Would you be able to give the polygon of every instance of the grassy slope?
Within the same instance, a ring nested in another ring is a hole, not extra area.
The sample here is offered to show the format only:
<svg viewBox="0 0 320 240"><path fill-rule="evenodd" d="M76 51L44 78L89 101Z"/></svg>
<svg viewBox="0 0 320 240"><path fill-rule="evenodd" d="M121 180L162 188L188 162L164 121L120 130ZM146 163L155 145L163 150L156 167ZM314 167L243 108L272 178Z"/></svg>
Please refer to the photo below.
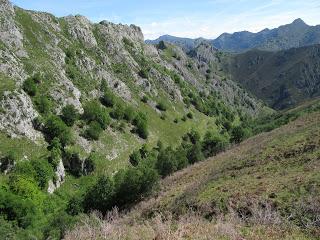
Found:
<svg viewBox="0 0 320 240"><path fill-rule="evenodd" d="M111 228L115 232L124 230L122 237L129 236L135 239L137 229L144 229L139 236L159 236L159 239L212 239L212 234L216 234L216 239L317 239L319 235L319 228L311 225L311 219L315 219L319 213L320 205L319 193L320 187L319 161L320 151L320 112L306 115L280 128L268 133L263 133L249 139L229 150L204 162L199 163L175 174L163 180L161 184L161 191L153 198L141 203L129 215L111 223ZM184 218L191 209L197 212L196 216L188 215L188 221ZM168 211L170 216L179 219L175 222L166 218ZM140 220L151 216L157 216L143 223ZM161 215L160 222L156 223L159 211ZM78 232L81 240L81 234L84 229L81 227ZM68 239L74 239L74 233L70 233ZM220 220L215 219L223 216L223 226ZM95 223L96 235L100 231ZM212 221L203 220L203 216L207 219ZM117 224L117 229L112 223Z"/></svg>

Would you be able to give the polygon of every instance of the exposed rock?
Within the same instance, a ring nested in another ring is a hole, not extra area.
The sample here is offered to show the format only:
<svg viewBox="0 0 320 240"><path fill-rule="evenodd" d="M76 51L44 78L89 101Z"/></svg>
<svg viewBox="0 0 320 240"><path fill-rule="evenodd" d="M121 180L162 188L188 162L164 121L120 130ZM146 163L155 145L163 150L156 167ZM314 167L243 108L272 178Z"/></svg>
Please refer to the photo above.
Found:
<svg viewBox="0 0 320 240"><path fill-rule="evenodd" d="M0 103L0 107L6 111L0 113L0 130L4 130L8 133L13 137L25 136L32 140L36 140L42 137L42 134L33 128L33 120L39 115L33 108L31 100L28 95L23 92L15 92L14 93L6 94L4 100Z"/></svg>
<svg viewBox="0 0 320 240"><path fill-rule="evenodd" d="M76 16L69 16L64 18L68 24L68 31L71 36L76 40L80 40L83 43L88 47L91 48L97 46L97 42L92 31L92 25L88 19L83 16L78 15Z"/></svg>
<svg viewBox="0 0 320 240"><path fill-rule="evenodd" d="M63 184L65 177L65 170L62 159L60 160L55 173L55 181L51 180L49 180L48 184L48 188L47 192L51 194Z"/></svg>
<svg viewBox="0 0 320 240"><path fill-rule="evenodd" d="M1 15L0 22L0 40L5 44L7 48L14 52L18 53L21 56L26 56L26 52L24 51L23 50L23 36L16 24L14 20L15 14L14 8L10 2L6 0L0 0L0 17Z"/></svg>

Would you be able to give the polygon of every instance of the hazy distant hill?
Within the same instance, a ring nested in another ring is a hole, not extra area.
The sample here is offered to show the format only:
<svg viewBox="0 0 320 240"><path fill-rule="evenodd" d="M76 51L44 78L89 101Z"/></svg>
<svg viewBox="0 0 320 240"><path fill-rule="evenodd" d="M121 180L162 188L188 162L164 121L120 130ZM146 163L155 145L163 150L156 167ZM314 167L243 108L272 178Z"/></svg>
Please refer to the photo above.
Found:
<svg viewBox="0 0 320 240"><path fill-rule="evenodd" d="M284 25L274 29L265 29L257 33L247 32L249 31L236 32L232 34L228 33L224 33L214 40L209 40L212 44L212 45L220 50L230 52L243 52L254 48L271 51L283 50L295 47L302 47L320 43L320 25L314 26L309 26L302 19L297 19L290 24ZM203 40L202 38L194 39L182 38L166 35L158 38L158 39L151 41L145 41L148 43L157 43L162 40L178 45L185 49L189 50L197 46Z"/></svg>

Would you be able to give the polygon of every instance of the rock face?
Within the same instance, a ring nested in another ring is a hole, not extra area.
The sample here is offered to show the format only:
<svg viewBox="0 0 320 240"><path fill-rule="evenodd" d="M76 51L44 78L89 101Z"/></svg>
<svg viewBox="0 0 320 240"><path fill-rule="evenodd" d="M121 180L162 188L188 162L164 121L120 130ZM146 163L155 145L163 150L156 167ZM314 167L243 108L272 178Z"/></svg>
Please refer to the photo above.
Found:
<svg viewBox="0 0 320 240"><path fill-rule="evenodd" d="M25 136L32 140L38 140L41 136L40 132L36 131L33 127L33 120L38 117L38 113L34 109L31 101L28 95L24 93L15 92L11 94L7 93L3 101L1 101L0 105L3 110L2 114L0 114L0 130L5 130L14 137Z"/></svg>
<svg viewBox="0 0 320 240"><path fill-rule="evenodd" d="M63 184L65 177L65 169L62 161L61 159L58 165L55 174L55 178L53 182L53 180L49 180L48 187L48 193L52 194L53 192Z"/></svg>

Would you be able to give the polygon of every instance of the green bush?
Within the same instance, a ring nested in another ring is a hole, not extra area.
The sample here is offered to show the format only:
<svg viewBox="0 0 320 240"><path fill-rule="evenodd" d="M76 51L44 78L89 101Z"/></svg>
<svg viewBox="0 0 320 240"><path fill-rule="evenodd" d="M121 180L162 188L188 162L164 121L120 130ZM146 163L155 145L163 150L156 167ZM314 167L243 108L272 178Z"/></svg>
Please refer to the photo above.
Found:
<svg viewBox="0 0 320 240"><path fill-rule="evenodd" d="M231 141L236 143L240 143L242 141L249 135L248 129L244 128L241 126L235 126L237 127L233 127L231 133Z"/></svg>
<svg viewBox="0 0 320 240"><path fill-rule="evenodd" d="M85 137L90 140L98 140L100 136L103 131L103 129L102 129L100 124L98 122L94 121L91 121L89 125L85 132Z"/></svg>
<svg viewBox="0 0 320 240"><path fill-rule="evenodd" d="M69 172L74 176L79 177L83 175L83 169L82 167L83 161L82 161L78 152L66 151L63 157L63 162L66 169Z"/></svg>
<svg viewBox="0 0 320 240"><path fill-rule="evenodd" d="M114 202L115 188L114 184L113 179L110 178L106 176L100 176L97 181L95 185L89 189L84 198L84 208L86 212L90 211L91 210L98 210L103 213L105 213L109 210L114 206Z"/></svg>
<svg viewBox="0 0 320 240"><path fill-rule="evenodd" d="M189 119L193 119L193 115L190 111L187 115L187 116Z"/></svg>
<svg viewBox="0 0 320 240"><path fill-rule="evenodd" d="M132 121L133 123L133 121L136 116L136 112L134 108L130 106L127 106L124 113L124 119L127 121L131 123Z"/></svg>
<svg viewBox="0 0 320 240"><path fill-rule="evenodd" d="M54 115L50 115L47 119L45 123L44 132L49 141L51 141L55 138L58 138L61 144L64 146L72 142L72 136L70 128L62 121L60 117Z"/></svg>
<svg viewBox="0 0 320 240"><path fill-rule="evenodd" d="M131 165L135 167L139 165L138 164L142 161L142 157L141 156L140 151L135 151L129 156L129 160L131 164Z"/></svg>
<svg viewBox="0 0 320 240"><path fill-rule="evenodd" d="M68 205L67 206L66 211L69 215L74 216L79 214L83 212L84 210L83 201L83 197L81 196L74 196L68 201Z"/></svg>
<svg viewBox="0 0 320 240"><path fill-rule="evenodd" d="M102 104L107 107L112 107L114 106L116 102L116 98L113 92L111 91L107 88L106 87L104 94L101 99Z"/></svg>
<svg viewBox="0 0 320 240"><path fill-rule="evenodd" d="M202 145L203 152L206 158L207 157L211 157L222 151L226 148L228 144L228 140L225 136L215 133L209 131L205 134L204 139Z"/></svg>
<svg viewBox="0 0 320 240"><path fill-rule="evenodd" d="M135 118L133 122L136 127L136 132L141 138L146 139L147 139L148 135L147 120L146 116L142 113L140 112Z"/></svg>
<svg viewBox="0 0 320 240"><path fill-rule="evenodd" d="M62 157L62 146L59 139L58 138L54 138L50 143L48 149L50 152L48 160L48 162L52 165L53 169L56 169Z"/></svg>
<svg viewBox="0 0 320 240"><path fill-rule="evenodd" d="M178 164L177 159L175 155L175 153L172 148L168 147L162 151L160 151L158 156L156 164L156 168L161 176L164 177L169 175L178 170Z"/></svg>
<svg viewBox="0 0 320 240"><path fill-rule="evenodd" d="M141 78L148 79L148 76L149 74L147 69L144 68L142 69L138 72L138 74Z"/></svg>
<svg viewBox="0 0 320 240"><path fill-rule="evenodd" d="M198 142L194 144L190 146L191 147L187 150L187 154L188 162L191 164L193 164L200 161L204 160L205 157L204 156L202 151L202 147L200 142Z"/></svg>
<svg viewBox="0 0 320 240"><path fill-rule="evenodd" d="M122 104L119 104L115 105L113 110L110 112L110 116L114 119L120 120L124 119L125 113L125 109L123 105Z"/></svg>
<svg viewBox="0 0 320 240"><path fill-rule="evenodd" d="M141 99L142 102L147 103L148 102L148 98L145 94Z"/></svg>
<svg viewBox="0 0 320 240"><path fill-rule="evenodd" d="M84 107L84 111L83 118L89 122L94 121L98 122L100 124L101 128L105 129L110 123L110 118L108 113L101 105L98 101L89 101L91 102L87 102Z"/></svg>
<svg viewBox="0 0 320 240"><path fill-rule="evenodd" d="M35 96L37 92L37 86L33 78L28 78L24 81L23 85L23 89L27 94L31 96Z"/></svg>
<svg viewBox="0 0 320 240"><path fill-rule="evenodd" d="M167 109L167 105L163 102L159 102L156 106L156 108L160 110L161 111L166 111Z"/></svg>
<svg viewBox="0 0 320 240"><path fill-rule="evenodd" d="M36 207L33 202L29 199L24 198L20 196L7 191L3 189L0 189L0 204L1 216L2 216L8 221L14 223L12 224L17 223L18 226L22 228L26 228L32 225L35 220L37 216Z"/></svg>
<svg viewBox="0 0 320 240"><path fill-rule="evenodd" d="M38 111L43 114L47 114L50 113L52 107L52 103L50 99L47 97L42 95L38 97L35 100L35 104Z"/></svg>
<svg viewBox="0 0 320 240"><path fill-rule="evenodd" d="M73 105L67 105L62 109L61 116L62 120L66 123L67 126L72 127L79 116L78 112Z"/></svg>

